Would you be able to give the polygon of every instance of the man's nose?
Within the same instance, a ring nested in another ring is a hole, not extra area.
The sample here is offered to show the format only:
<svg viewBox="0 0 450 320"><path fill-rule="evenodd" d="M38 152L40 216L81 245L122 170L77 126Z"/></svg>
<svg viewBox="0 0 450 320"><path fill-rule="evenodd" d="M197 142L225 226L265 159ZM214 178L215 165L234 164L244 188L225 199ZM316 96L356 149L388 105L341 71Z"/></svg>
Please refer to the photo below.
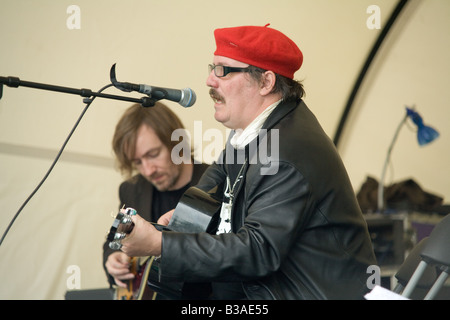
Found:
<svg viewBox="0 0 450 320"><path fill-rule="evenodd" d="M215 75L214 72L214 70L212 70L207 78L206 83L207 86L210 87L216 88L217 87L218 79Z"/></svg>
<svg viewBox="0 0 450 320"><path fill-rule="evenodd" d="M156 167L152 161L148 159L143 159L142 161L142 165L141 167L142 171L141 173L145 176L150 176L156 171Z"/></svg>

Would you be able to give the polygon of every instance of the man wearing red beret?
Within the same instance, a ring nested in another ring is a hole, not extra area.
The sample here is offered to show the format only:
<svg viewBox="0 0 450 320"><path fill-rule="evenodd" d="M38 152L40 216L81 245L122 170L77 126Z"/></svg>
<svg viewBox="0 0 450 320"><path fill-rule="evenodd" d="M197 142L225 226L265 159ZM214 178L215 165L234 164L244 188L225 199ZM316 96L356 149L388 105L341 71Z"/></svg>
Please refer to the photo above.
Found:
<svg viewBox="0 0 450 320"><path fill-rule="evenodd" d="M149 255L160 256L159 275L162 282L205 282L211 285L210 299L362 299L367 290L368 267L376 262L367 228L346 171L335 147L302 99L304 93L302 84L292 78L303 63L303 54L294 42L282 33L267 26L249 26L218 29L214 32L217 47L207 81L214 104L216 120L233 130L225 149L216 163L212 164L202 177L197 187L206 191L216 187L220 190L222 205L220 212L214 217L214 232L188 233L157 230L138 216L132 217L135 227L130 235L123 240L122 250L129 255ZM162 217L160 223L167 224L173 211Z"/></svg>

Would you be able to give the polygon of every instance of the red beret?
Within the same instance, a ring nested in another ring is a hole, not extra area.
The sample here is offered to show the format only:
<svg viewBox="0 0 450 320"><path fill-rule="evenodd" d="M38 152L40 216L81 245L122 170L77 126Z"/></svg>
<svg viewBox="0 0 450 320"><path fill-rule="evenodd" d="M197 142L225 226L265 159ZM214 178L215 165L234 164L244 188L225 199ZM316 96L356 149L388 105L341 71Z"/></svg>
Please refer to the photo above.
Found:
<svg viewBox="0 0 450 320"><path fill-rule="evenodd" d="M288 78L293 79L295 72L301 67L303 60L303 54L294 42L282 33L266 25L265 27L257 26L246 26L216 29L214 32L216 43L216 48L215 55L223 56L258 67L263 69L272 71Z"/></svg>

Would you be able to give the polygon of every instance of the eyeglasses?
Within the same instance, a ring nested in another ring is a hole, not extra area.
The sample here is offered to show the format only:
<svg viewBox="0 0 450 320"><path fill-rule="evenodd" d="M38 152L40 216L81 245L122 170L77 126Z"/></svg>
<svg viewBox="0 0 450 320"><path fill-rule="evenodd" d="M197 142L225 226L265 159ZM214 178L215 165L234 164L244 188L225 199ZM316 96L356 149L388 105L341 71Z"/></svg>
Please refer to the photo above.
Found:
<svg viewBox="0 0 450 320"><path fill-rule="evenodd" d="M214 69L214 72L215 76L220 77L225 77L228 73L235 72L249 72L249 67L242 68L240 67L232 67L220 65L208 64L209 72L210 74Z"/></svg>

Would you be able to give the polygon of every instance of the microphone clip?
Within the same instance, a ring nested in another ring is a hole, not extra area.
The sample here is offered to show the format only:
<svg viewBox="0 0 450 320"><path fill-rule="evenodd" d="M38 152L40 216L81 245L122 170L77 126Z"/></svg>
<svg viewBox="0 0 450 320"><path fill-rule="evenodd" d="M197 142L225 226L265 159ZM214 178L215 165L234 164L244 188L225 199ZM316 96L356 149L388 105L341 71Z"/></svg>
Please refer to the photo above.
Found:
<svg viewBox="0 0 450 320"><path fill-rule="evenodd" d="M117 81L116 74L116 69L115 71L116 64L114 63L111 68L110 71L110 80L114 87L122 91L126 92L139 91L139 85L126 82L121 82ZM151 107L160 99L157 99L149 97L145 97L141 98L141 105L144 107Z"/></svg>

